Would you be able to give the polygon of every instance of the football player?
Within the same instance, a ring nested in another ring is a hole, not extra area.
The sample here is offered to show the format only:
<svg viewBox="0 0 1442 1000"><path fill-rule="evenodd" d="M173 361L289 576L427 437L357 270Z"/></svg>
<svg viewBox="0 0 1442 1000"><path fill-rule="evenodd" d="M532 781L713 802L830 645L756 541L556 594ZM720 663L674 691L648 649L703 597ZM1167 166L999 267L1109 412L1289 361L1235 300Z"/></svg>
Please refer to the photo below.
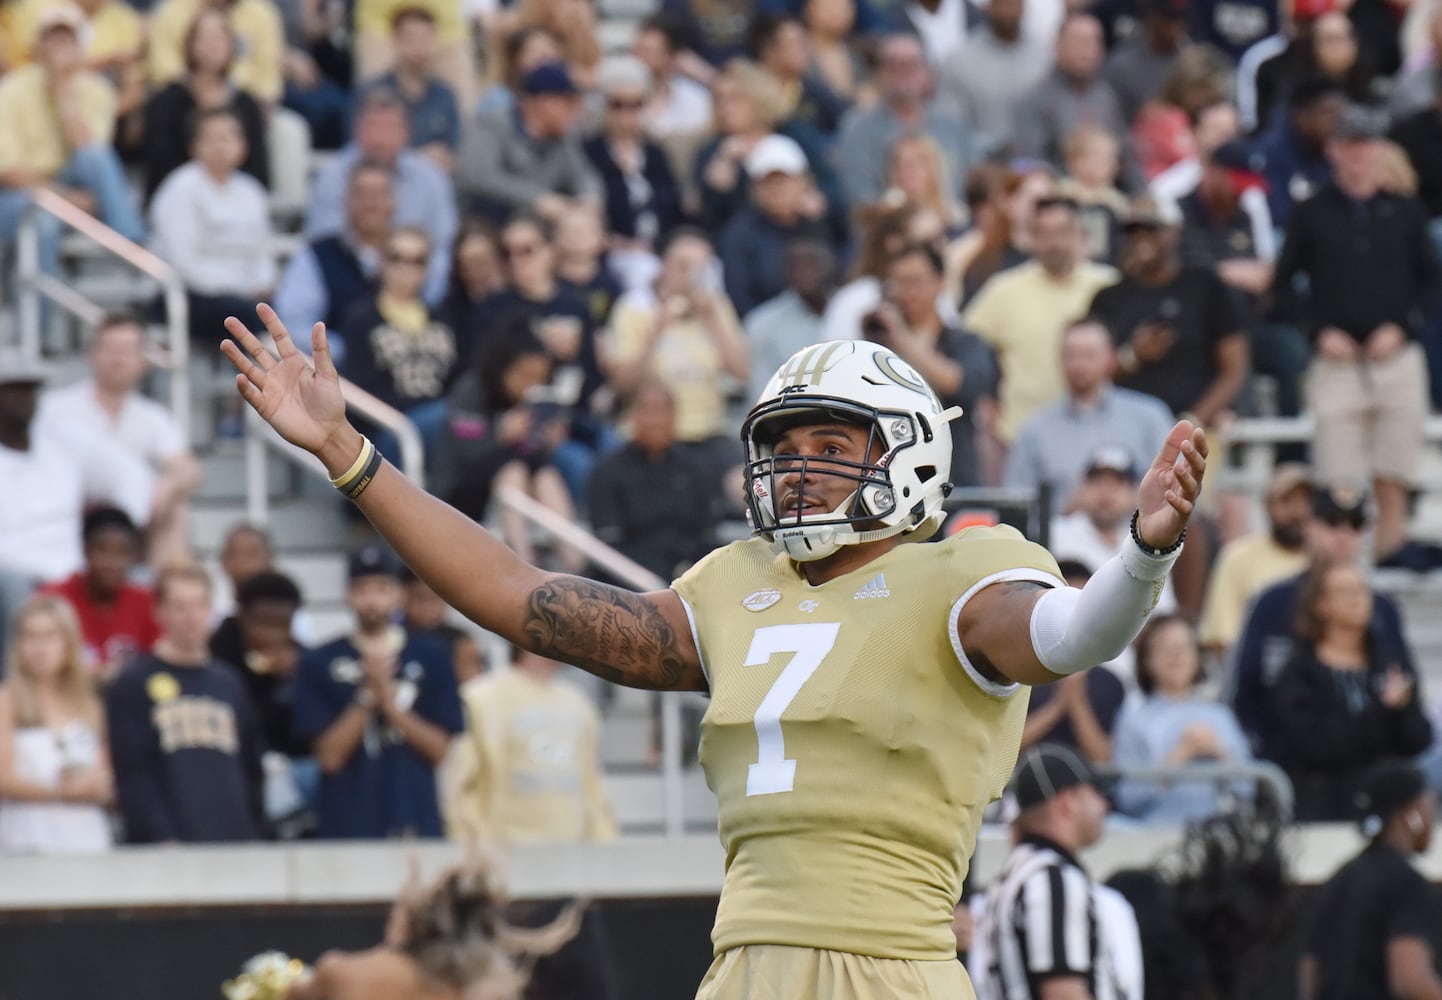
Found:
<svg viewBox="0 0 1442 1000"><path fill-rule="evenodd" d="M1182 545L1206 465L1204 433L1184 420L1176 425L1140 485L1130 544L1079 589L1066 587L1051 555L1008 527L971 528L936 545L916 545L939 527L952 451L948 423L956 416L894 352L868 341L826 342L803 349L779 369L742 425L750 511L757 537L717 550L665 591L641 594L528 566L490 534L390 468L349 422L322 325L311 330L312 366L267 305L257 311L274 340L278 358L232 317L223 351L237 368L239 392L284 438L314 454L407 563L451 605L507 639L620 684L649 689L709 691L711 702L702 724L701 762L716 797L727 870L713 936L716 958L697 995L705 1000L971 998L949 926L983 811L1002 791L1015 765L1030 685L1045 684L1114 658L1137 636Z"/></svg>

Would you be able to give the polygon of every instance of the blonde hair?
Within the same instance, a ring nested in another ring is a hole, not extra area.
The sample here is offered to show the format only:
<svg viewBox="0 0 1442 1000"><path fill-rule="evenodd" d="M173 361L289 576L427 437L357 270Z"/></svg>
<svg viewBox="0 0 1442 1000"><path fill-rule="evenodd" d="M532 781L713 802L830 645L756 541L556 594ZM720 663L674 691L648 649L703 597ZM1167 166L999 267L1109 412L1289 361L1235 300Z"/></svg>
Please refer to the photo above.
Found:
<svg viewBox="0 0 1442 1000"><path fill-rule="evenodd" d="M1063 144L1063 154L1065 163L1069 164L1084 153L1093 143L1105 143L1111 147L1115 153L1120 153L1120 144L1112 134L1099 126L1084 124L1078 126L1068 133Z"/></svg>
<svg viewBox="0 0 1442 1000"><path fill-rule="evenodd" d="M775 77L755 62L742 58L734 58L726 63L713 85L725 82L735 85L752 105L760 127L771 132L786 116L788 111L786 98Z"/></svg>
<svg viewBox="0 0 1442 1000"><path fill-rule="evenodd" d="M959 222L963 216L962 208L953 194L950 167L938 143L926 133L915 132L902 135L892 145L888 155L888 171L893 167L902 147L914 147L922 153L930 172L930 188L920 206L935 211L945 224L949 226Z"/></svg>
<svg viewBox="0 0 1442 1000"><path fill-rule="evenodd" d="M413 862L409 878L392 912L387 942L412 959L426 977L459 991L468 1000L519 999L528 978L527 970L536 958L555 952L578 933L583 903L569 905L550 925L537 929L514 928L504 918L508 900L495 875L497 863L474 847L463 861L447 869L428 884L422 884Z"/></svg>
<svg viewBox="0 0 1442 1000"><path fill-rule="evenodd" d="M197 582L204 586L208 594L213 594L213 582L208 572L202 567L193 563L178 563L167 566L160 570L154 583L153 592L157 604L163 603L171 586L176 582L185 581Z"/></svg>
<svg viewBox="0 0 1442 1000"><path fill-rule="evenodd" d="M66 647L64 665L56 683L68 704L86 723L99 730L103 722L102 705L86 664L86 654L77 618L69 603L57 596L41 594L33 597L24 605L15 621L6 660L7 666L5 686L11 696L17 728L44 726L36 686L19 659L19 636L28 619L47 615L61 633Z"/></svg>

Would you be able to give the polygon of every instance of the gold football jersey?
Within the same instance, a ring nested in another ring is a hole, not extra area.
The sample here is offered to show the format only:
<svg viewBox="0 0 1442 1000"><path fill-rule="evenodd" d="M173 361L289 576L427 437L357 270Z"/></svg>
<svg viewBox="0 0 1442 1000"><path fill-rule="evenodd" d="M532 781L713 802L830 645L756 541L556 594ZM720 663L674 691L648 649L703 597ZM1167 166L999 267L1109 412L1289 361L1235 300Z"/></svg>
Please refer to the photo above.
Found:
<svg viewBox="0 0 1442 1000"><path fill-rule="evenodd" d="M1063 585L1053 557L1009 527L969 529L938 544L902 544L850 574L812 588L794 563L760 539L738 542L709 555L673 585L691 613L712 699L702 722L701 763L718 803L718 823L728 865L713 936L716 953L746 944L780 944L910 960L948 959L956 954L949 926L985 807L1001 794L1014 768L1029 698L1024 687L991 684L960 657L954 627L964 601L985 586L1005 579Z"/></svg>

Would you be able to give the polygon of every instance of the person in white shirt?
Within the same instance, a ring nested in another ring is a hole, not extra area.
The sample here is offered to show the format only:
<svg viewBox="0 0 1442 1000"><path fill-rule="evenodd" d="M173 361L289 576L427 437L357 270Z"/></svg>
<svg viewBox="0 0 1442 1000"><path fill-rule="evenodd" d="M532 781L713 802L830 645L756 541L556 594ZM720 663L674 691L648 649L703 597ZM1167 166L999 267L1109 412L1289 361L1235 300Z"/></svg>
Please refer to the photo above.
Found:
<svg viewBox="0 0 1442 1000"><path fill-rule="evenodd" d="M248 154L241 122L228 108L201 110L196 119L189 163L171 173L157 190L150 207L151 248L178 271L188 290L190 335L203 343L213 343L222 333L225 316L250 314L255 301L266 298L277 281L267 190L260 183L240 169Z"/></svg>
<svg viewBox="0 0 1442 1000"><path fill-rule="evenodd" d="M50 374L42 363L15 348L0 348L0 482L5 486L0 492L0 648L4 648L7 627L37 584L65 579L83 567L81 520L87 502L107 501L124 510L137 523L145 523L149 517L154 478L143 464L93 438L52 424L42 427L35 421L40 389Z"/></svg>
<svg viewBox="0 0 1442 1000"><path fill-rule="evenodd" d="M42 432L91 441L111 452L132 458L153 483L148 509L135 521L147 525L147 551L150 563L157 567L189 557L186 511L188 501L201 479L201 468L189 448L185 432L166 408L137 391L150 366L145 353L146 334L139 320L126 314L113 314L103 318L93 333L89 353L91 377L42 394L36 423Z"/></svg>

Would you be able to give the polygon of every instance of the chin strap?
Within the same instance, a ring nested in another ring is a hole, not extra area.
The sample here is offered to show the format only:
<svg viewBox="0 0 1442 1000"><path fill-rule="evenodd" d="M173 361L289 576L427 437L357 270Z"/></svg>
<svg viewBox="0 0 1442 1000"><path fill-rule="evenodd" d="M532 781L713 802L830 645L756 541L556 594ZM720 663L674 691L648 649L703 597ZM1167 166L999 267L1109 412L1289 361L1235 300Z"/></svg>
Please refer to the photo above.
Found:
<svg viewBox="0 0 1442 1000"><path fill-rule="evenodd" d="M845 525L810 524L777 529L773 532L771 543L774 551L799 562L815 561L832 555L843 546L877 541L894 536L906 530L907 526L899 525L863 531L853 531L840 538L840 529Z"/></svg>

